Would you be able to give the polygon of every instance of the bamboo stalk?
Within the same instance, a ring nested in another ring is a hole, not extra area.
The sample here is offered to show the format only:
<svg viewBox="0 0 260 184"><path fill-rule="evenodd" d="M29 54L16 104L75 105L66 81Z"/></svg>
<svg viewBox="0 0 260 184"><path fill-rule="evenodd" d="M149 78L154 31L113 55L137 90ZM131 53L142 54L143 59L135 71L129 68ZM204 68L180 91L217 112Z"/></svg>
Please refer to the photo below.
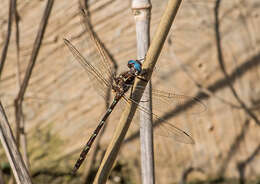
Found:
<svg viewBox="0 0 260 184"><path fill-rule="evenodd" d="M129 127L132 119L134 115L137 105L130 102L127 106L121 117L113 138L111 142L108 147L99 169L95 178L94 183L105 183L108 177L120 148L121 145ZM145 72L146 70L146 75L144 77L145 80L149 81L151 77L153 69L160 54L162 48L171 26L174 19L176 15L181 2L181 0L169 0L167 7L163 15L150 47L148 51L144 62L142 67ZM140 101L143 91L139 90L136 90L136 86L141 86L145 87L148 83L143 80L137 78L134 85L133 98L138 102Z"/></svg>
<svg viewBox="0 0 260 184"><path fill-rule="evenodd" d="M142 184L151 184L155 183L154 168L154 161L153 138L153 133L152 116L140 110L140 130L141 162L141 166ZM136 25L137 53L137 59L141 59L145 58L146 53L148 49L150 42L150 22L151 4L149 0L132 0L132 11L135 18ZM151 85L151 81L149 81L145 90L144 93L149 94L142 97L140 104L144 107L150 112L152 112Z"/></svg>
<svg viewBox="0 0 260 184"><path fill-rule="evenodd" d="M0 138L5 151L10 164L17 184L30 184L32 183L29 174L28 170L27 170L20 153L17 147L14 137L7 118L2 105L0 101Z"/></svg>

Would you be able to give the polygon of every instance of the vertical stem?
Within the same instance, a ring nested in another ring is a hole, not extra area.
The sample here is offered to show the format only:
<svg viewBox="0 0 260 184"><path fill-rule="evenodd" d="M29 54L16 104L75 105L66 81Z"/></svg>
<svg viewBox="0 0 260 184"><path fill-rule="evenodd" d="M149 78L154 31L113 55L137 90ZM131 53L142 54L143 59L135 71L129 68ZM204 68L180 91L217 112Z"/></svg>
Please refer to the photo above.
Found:
<svg viewBox="0 0 260 184"><path fill-rule="evenodd" d="M14 16L16 31L16 55L17 63L16 74L17 86L18 94L21 87L21 83L20 68L20 43L19 24L19 16L17 10L17 4L16 0L14 0ZM21 139L19 143L17 143L18 146L21 142L21 151L22 157L28 170L30 170L30 165L27 150L27 141L26 134L22 132L21 134ZM25 122L24 115L25 114L21 113L20 122L21 120L20 127L26 127L25 126ZM20 135L17 135L18 138ZM17 132L21 133L18 131L17 131ZM25 128L21 128L23 129Z"/></svg>
<svg viewBox="0 0 260 184"><path fill-rule="evenodd" d="M37 36L35 40L30 60L28 65L26 71L24 78L21 84L20 89L16 98L14 102L15 106L16 127L16 136L17 146L19 147L20 142L20 138L22 140L23 154L23 155L28 167L29 167L29 164L27 152L27 145L25 128L25 124L23 114L23 110L22 106L25 93L29 83L29 81L31 77L32 71L35 65L36 60L40 49L41 44L45 31L52 8L54 1L55 0L48 0L46 4L46 6L44 12L39 28Z"/></svg>
<svg viewBox="0 0 260 184"><path fill-rule="evenodd" d="M152 116L140 110L140 132L141 154L141 158L142 184L151 184L155 183L154 168L154 162L153 139L153 135ZM149 34L150 28L150 14L151 4L149 0L132 0L132 8L136 23L137 48L137 56L139 60L145 58L150 42ZM150 112L152 112L151 86L151 82L150 80L144 92L148 95L142 97L140 104L144 107Z"/></svg>

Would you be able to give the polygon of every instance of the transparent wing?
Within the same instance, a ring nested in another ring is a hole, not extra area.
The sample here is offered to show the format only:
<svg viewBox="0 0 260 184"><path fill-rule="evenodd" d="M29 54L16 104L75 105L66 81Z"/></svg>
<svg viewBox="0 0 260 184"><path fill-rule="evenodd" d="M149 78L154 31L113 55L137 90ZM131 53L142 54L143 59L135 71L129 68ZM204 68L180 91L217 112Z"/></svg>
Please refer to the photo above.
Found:
<svg viewBox="0 0 260 184"><path fill-rule="evenodd" d="M117 68L116 63L114 63L110 57L108 52L106 50L103 45L97 37L92 28L91 25L89 18L87 14L84 10L85 9L81 9L82 21L83 25L87 32L86 31L86 36L84 41L86 41L89 46L89 48L91 48L95 47L94 55L98 56L99 59L96 59L95 64L96 65L93 64L98 70L102 72L102 74L107 80L111 79L114 75L114 73L111 67L112 66L114 65L115 70Z"/></svg>
<svg viewBox="0 0 260 184"><path fill-rule="evenodd" d="M94 66L83 57L80 53L68 40L64 39L64 42L65 44L69 49L75 58L82 66L87 72L88 74L88 76L92 84L98 91L101 96L105 97L107 92L110 87L111 89L110 81L103 76Z"/></svg>
<svg viewBox="0 0 260 184"><path fill-rule="evenodd" d="M159 111L164 113L170 109L171 110L176 112L184 112L187 114L199 114L206 111L207 109L206 105L201 101L197 98L188 96L182 94L178 94L159 90L155 89L152 89L152 108L157 110L155 111ZM136 90L143 90L143 87L139 86L137 86ZM144 99L148 99L148 93L144 93L143 96L147 98Z"/></svg>
<svg viewBox="0 0 260 184"><path fill-rule="evenodd" d="M154 113L150 113L148 109L145 107L139 104L135 101L125 96L123 98L125 102L129 103L129 101L131 101L136 104L137 104L137 109L150 115L152 115L152 118L153 122L158 122L152 126L154 126L154 133L157 135L174 138L174 140L179 142L189 144L193 144L195 143L192 137L187 133L176 126L168 122Z"/></svg>

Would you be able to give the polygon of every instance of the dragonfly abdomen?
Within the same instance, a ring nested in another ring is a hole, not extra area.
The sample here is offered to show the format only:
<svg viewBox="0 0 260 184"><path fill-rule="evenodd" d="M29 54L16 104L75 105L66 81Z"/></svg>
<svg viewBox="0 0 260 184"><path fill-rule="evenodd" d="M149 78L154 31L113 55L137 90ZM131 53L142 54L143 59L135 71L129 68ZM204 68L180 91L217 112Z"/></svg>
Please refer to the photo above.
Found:
<svg viewBox="0 0 260 184"><path fill-rule="evenodd" d="M72 171L72 173L76 173L77 169L78 170L82 163L85 159L90 149L98 134L102 128L105 122L109 116L120 99L121 98L120 96L116 96L113 101L109 108L107 110L105 114L94 131L92 135L85 146L81 153L79 158L76 163Z"/></svg>

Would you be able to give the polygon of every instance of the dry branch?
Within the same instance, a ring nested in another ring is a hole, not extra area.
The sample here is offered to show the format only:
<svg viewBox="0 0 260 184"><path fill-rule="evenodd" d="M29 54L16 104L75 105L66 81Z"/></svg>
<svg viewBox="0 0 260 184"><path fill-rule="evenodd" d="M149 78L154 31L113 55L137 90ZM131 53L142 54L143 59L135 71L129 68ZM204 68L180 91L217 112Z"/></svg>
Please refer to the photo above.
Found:
<svg viewBox="0 0 260 184"><path fill-rule="evenodd" d="M23 114L22 105L25 93L28 86L31 75L38 55L41 44L45 31L48 20L52 7L54 0L48 0L44 13L42 18L37 36L35 40L30 60L26 70L25 76L23 80L18 94L14 102L15 106L15 113L17 130L16 135L16 139L18 147L19 147L20 139L20 135L22 135L25 150L23 150L24 154L22 155L27 155L26 147L26 143L25 126L23 119ZM27 156L23 157L26 161L26 165L29 166L29 162L27 158Z"/></svg>
<svg viewBox="0 0 260 184"><path fill-rule="evenodd" d="M0 138L5 151L10 164L17 183L18 184L30 184L32 183L27 169L26 168L20 153L17 147L14 137L7 118L1 102L0 103Z"/></svg>
<svg viewBox="0 0 260 184"><path fill-rule="evenodd" d="M2 73L4 66L7 53L10 39L12 28L12 16L14 15L15 9L16 0L10 0L9 9L8 21L7 34L4 45L0 61L0 79L2 74Z"/></svg>

